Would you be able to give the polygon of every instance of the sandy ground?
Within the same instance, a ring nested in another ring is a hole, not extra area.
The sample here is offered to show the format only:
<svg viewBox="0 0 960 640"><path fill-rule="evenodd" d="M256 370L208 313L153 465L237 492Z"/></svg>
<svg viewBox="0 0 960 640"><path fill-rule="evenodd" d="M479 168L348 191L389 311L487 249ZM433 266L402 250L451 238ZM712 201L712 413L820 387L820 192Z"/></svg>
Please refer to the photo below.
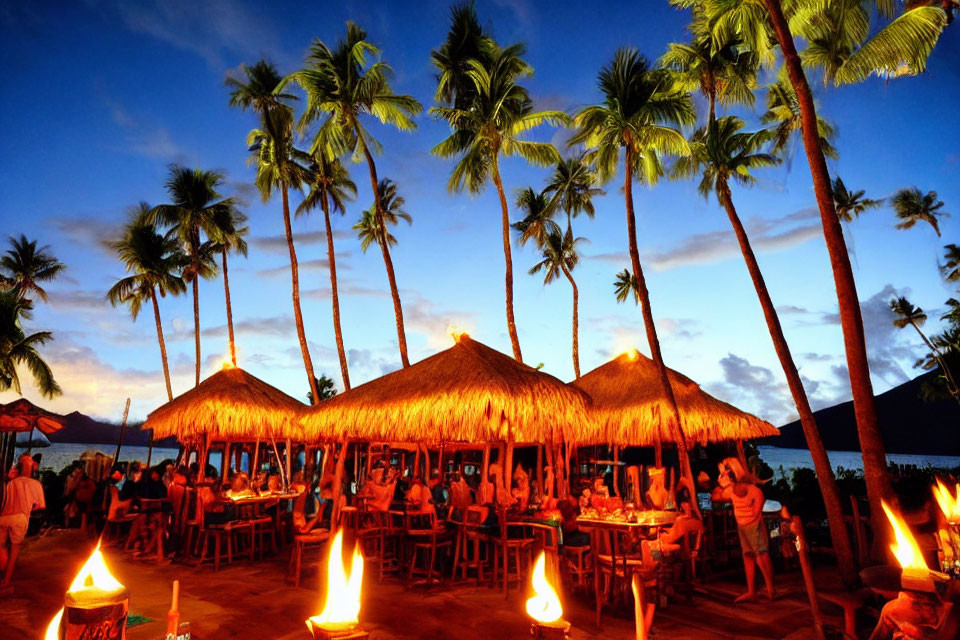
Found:
<svg viewBox="0 0 960 640"><path fill-rule="evenodd" d="M177 564L160 566L111 548L104 551L109 569L131 591L130 612L156 621L127 630L128 640L155 640L163 636L172 580L181 580L181 619L190 621L194 637L203 640L238 638L309 640L304 619L321 611L318 572L309 573L298 589L285 582L287 554L256 563L236 562L215 572L209 567L198 568ZM529 620L524 611L525 597L512 590L509 600L488 586L444 585L427 590L390 581L379 584L370 576L365 581L360 621L372 640L403 639L529 639ZM813 638L811 619L799 573L779 576L776 602L731 606L732 598L744 588L733 582L712 583L710 594L697 594L691 604L681 597L658 609L654 624L654 637L676 640L697 639ZM75 531L59 531L25 543L15 577L15 594L0 597L0 636L5 640L38 640L63 601L63 594L94 544ZM597 638L633 638L632 610L604 611L602 631L596 628L591 600L583 594L563 594L566 618L574 624L570 636L574 640ZM830 581L829 571L824 571L817 580ZM828 616L828 621L839 626L840 618Z"/></svg>

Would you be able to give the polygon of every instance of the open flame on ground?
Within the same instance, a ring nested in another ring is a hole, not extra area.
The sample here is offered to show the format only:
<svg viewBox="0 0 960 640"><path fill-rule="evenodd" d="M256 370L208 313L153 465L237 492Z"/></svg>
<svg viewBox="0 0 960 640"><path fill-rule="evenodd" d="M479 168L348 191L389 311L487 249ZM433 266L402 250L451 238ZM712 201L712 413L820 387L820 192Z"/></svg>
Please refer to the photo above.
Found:
<svg viewBox="0 0 960 640"><path fill-rule="evenodd" d="M893 528L895 536L895 542L889 547L904 570L910 569L928 571L930 570L916 541L905 522L891 510L885 501L881 501L882 507Z"/></svg>
<svg viewBox="0 0 960 640"><path fill-rule="evenodd" d="M326 601L321 613L308 619L306 623L311 632L317 627L326 630L350 629L357 625L360 608L362 580L364 563L358 545L354 548L349 575L346 570L342 558L342 543L343 533L340 529L331 541L327 567L327 582Z"/></svg>
<svg viewBox="0 0 960 640"><path fill-rule="evenodd" d="M935 486L933 486L933 493L948 523L952 524L956 524L960 523L960 482L955 487L955 495L952 495L947 486L938 478Z"/></svg>
<svg viewBox="0 0 960 640"><path fill-rule="evenodd" d="M73 593L90 588L94 588L104 591L121 590L125 587L113 577L106 565L100 549L100 541L98 541L94 551L82 567L68 589L67 593ZM51 621L45 633L44 640L58 640L60 624L65 609L61 608Z"/></svg>
<svg viewBox="0 0 960 640"><path fill-rule="evenodd" d="M536 562L532 575L532 586L535 594L526 601L526 612L535 620L542 623L552 623L561 619L563 615L562 605L556 592L547 580L545 571L546 557L542 551Z"/></svg>

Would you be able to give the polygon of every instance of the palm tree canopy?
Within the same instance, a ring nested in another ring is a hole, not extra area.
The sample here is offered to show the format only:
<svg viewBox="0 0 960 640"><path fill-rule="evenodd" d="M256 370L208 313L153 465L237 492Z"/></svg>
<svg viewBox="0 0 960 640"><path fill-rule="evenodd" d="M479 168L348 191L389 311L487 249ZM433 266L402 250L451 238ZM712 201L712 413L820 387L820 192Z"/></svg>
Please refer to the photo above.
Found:
<svg viewBox="0 0 960 640"><path fill-rule="evenodd" d="M568 274L579 264L579 256L576 245L582 242L584 238L574 238L572 232L568 231L564 233L557 230L548 233L540 247L542 259L528 270L531 275L544 271L544 284L549 284L559 277L565 270Z"/></svg>
<svg viewBox="0 0 960 640"><path fill-rule="evenodd" d="M625 269L617 274L614 283L615 295L618 303L625 302L632 292L635 304L640 304L640 300L638 283L636 278L629 269Z"/></svg>
<svg viewBox="0 0 960 640"><path fill-rule="evenodd" d="M225 80L225 84L232 89L229 102L230 106L239 107L244 110L250 108L262 115L283 108L284 102L298 99L295 95L275 91L283 79L273 64L265 60L260 60L253 67L242 65L241 69L246 79L246 83L234 77L229 77Z"/></svg>
<svg viewBox="0 0 960 640"><path fill-rule="evenodd" d="M246 238L249 232L249 227L245 225L248 217L237 208L224 208L214 213L211 231L212 239L218 250L238 253L246 257L248 253L248 246Z"/></svg>
<svg viewBox="0 0 960 640"><path fill-rule="evenodd" d="M899 229L907 229L913 227L916 223L921 221L926 222L932 226L938 236L941 236L938 219L950 215L946 212L941 210L945 203L939 200L936 191L930 191L925 194L916 187L911 187L898 190L891 199L895 214L900 221L895 227Z"/></svg>
<svg viewBox="0 0 960 640"><path fill-rule="evenodd" d="M926 320L928 318L922 308L914 306L906 297L896 297L890 301L890 309L896 316L893 322L894 326L901 329L909 325L922 326Z"/></svg>
<svg viewBox="0 0 960 640"><path fill-rule="evenodd" d="M355 199L357 192L357 186L350 178L347 170L337 158L330 159L324 152L318 150L314 155L309 174L308 180L310 187L309 191L296 210L296 216L304 215L311 211L322 207L323 198L326 197L329 209L334 212L345 213L345 205L346 201Z"/></svg>
<svg viewBox="0 0 960 640"><path fill-rule="evenodd" d="M39 283L52 281L64 271L65 265L57 260L51 253L48 246L39 247L36 240L30 241L22 233L19 238L9 237L11 248L0 259L0 283L12 287L21 299L29 294L34 294L44 301L48 300L46 292Z"/></svg>
<svg viewBox="0 0 960 640"><path fill-rule="evenodd" d="M533 75L533 68L521 58L525 50L523 44L515 44L501 49L495 45L488 62L474 59L468 60L467 76L472 83L474 93L468 107L432 107L429 112L439 119L445 120L452 129L451 135L432 149L433 154L444 158L459 157L448 183L450 191L468 190L472 193L480 193L491 176L494 158L500 155L520 157L537 166L548 166L561 160L559 154L553 144L522 139L523 134L541 125L565 126L570 120L563 112L554 110L534 111L532 101L527 90L518 83L520 77Z"/></svg>
<svg viewBox="0 0 960 640"><path fill-rule="evenodd" d="M255 185L260 193L262 202L266 203L275 191L291 188L298 189L309 180L310 174L308 166L311 160L309 155L299 150L294 146L292 112L287 109L279 109L261 117L261 128L251 130L247 138L249 152L248 163L256 167Z"/></svg>
<svg viewBox="0 0 960 640"><path fill-rule="evenodd" d="M222 173L197 168L191 169L175 164L169 166L169 174L165 186L172 202L158 205L151 209L150 216L159 224L172 227L172 231L179 239L194 265L194 272L201 270L208 271L202 264L207 243L202 241L201 232L211 238L216 235L215 219L219 216L232 215L236 208L235 198L223 198L218 190L225 180ZM196 273L202 277L208 277L216 272L214 266L214 271L206 276Z"/></svg>
<svg viewBox="0 0 960 640"><path fill-rule="evenodd" d="M461 109L468 108L476 95L473 82L469 76L470 60L478 60L483 65L489 65L496 47L492 40L484 31L479 21L473 0L452 6L450 10L451 18L450 29L445 40L430 56L431 62L437 70L437 89L435 95L436 103Z"/></svg>
<svg viewBox="0 0 960 640"><path fill-rule="evenodd" d="M551 206L551 200L544 191L539 193L530 186L517 192L516 207L525 214L522 220L513 224L513 228L519 232L519 244L522 246L532 239L538 247L542 247L550 234L560 234L560 228L552 218L555 210Z"/></svg>
<svg viewBox="0 0 960 640"><path fill-rule="evenodd" d="M165 297L167 293L178 295L187 289L180 272L188 266L189 259L181 250L176 238L158 232L149 204L142 202L130 212L129 219L120 238L108 244L130 275L119 280L108 291L107 298L113 306L128 304L133 320L137 318L143 303L151 298L154 291Z"/></svg>
<svg viewBox="0 0 960 640"><path fill-rule="evenodd" d="M589 150L587 159L595 164L598 175L603 182L617 174L620 148L630 148L634 164L633 170L637 179L653 184L663 175L662 154L684 155L689 153L689 148L682 134L674 126L694 124L695 115L689 94L675 88L669 70L652 69L648 61L633 48L621 48L616 52L613 61L600 70L598 82L603 98L602 103L583 108L574 116L574 124L577 130L570 140L570 144L584 144Z"/></svg>
<svg viewBox="0 0 960 640"><path fill-rule="evenodd" d="M380 58L381 51L366 39L367 33L356 24L349 20L345 37L332 49L318 38L312 45L304 68L289 75L281 81L275 91L279 92L290 82L296 83L306 94L306 106L298 124L302 130L311 123L324 120L314 136L311 154L322 148L329 157L340 157L349 151L355 161L362 160L364 149L380 152L380 145L363 125L360 116L368 115L404 131L415 130L416 124L412 118L422 111L420 103L411 96L396 94L390 86L391 67L380 60L371 63L371 58Z"/></svg>
<svg viewBox="0 0 960 640"><path fill-rule="evenodd" d="M774 166L781 161L773 154L760 151L772 138L772 133L768 130L753 132L743 132L744 121L734 116L724 116L693 133L690 143L691 154L677 159L673 169L674 177L685 177L702 176L697 190L706 199L710 193L720 193L730 179L744 186L752 185L756 180L750 171L759 168Z"/></svg>
<svg viewBox="0 0 960 640"><path fill-rule="evenodd" d="M362 250L366 251L373 242L394 246L398 240L389 232L389 226L396 226L401 219L412 225L412 216L402 209L405 203L404 198L398 195L396 183L388 178L384 178L378 182L378 191L380 199L380 218L377 214L377 208L375 204L363 213L361 219L352 227L357 231Z"/></svg>
<svg viewBox="0 0 960 640"><path fill-rule="evenodd" d="M772 124L775 134L773 152L783 157L791 157L801 130L801 113L799 101L791 84L782 78L768 86L766 96L766 110L761 116L761 123ZM835 160L839 156L831 143L837 134L836 128L828 121L818 115L817 124L821 147L825 156Z"/></svg>
<svg viewBox="0 0 960 640"><path fill-rule="evenodd" d="M575 217L584 212L588 217L593 218L595 213L593 197L605 195L605 191L597 187L598 180L596 175L585 160L585 153L580 155L561 159L557 164L544 190L544 194L552 194L550 208L563 210L569 217Z"/></svg>
<svg viewBox="0 0 960 640"><path fill-rule="evenodd" d="M940 268L944 279L950 282L955 282L960 281L960 247L956 244L951 243L944 246L944 255L945 263Z"/></svg>
<svg viewBox="0 0 960 640"><path fill-rule="evenodd" d="M32 306L30 301L21 297L15 289L0 289L0 392L12 389L17 393L22 393L22 387L17 367L26 367L42 395L51 398L61 394L61 389L55 380L51 369L36 349L53 339L52 333L44 331L26 335L21 323L22 319L29 319Z"/></svg>
<svg viewBox="0 0 960 640"><path fill-rule="evenodd" d="M864 198L865 190L853 191L848 189L840 177L836 176L831 185L831 189L837 214L840 220L846 222L851 222L868 209L878 207L883 203L883 199L876 199Z"/></svg>

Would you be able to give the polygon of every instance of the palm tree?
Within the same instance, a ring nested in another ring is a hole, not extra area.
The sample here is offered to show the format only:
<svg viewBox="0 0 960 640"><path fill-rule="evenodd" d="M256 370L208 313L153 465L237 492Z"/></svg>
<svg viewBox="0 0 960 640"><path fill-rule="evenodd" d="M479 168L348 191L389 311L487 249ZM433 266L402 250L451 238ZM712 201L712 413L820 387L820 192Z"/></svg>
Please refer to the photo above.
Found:
<svg viewBox="0 0 960 640"><path fill-rule="evenodd" d="M605 195L605 191L597 187L597 177L585 159L585 154L562 159L557 164L545 188L543 193L553 195L550 205L552 209L561 209L567 214L567 231L571 230L571 219L583 213L592 219L595 214L595 210L592 199L596 196Z"/></svg>
<svg viewBox="0 0 960 640"><path fill-rule="evenodd" d="M237 367L236 350L230 291L228 276L228 253L232 251L247 257L248 247L245 237L249 231L249 227L243 226L247 219L245 215L236 209L223 209L214 215L212 231L214 235L214 250L221 254L221 264L224 285L229 347L232 366Z"/></svg>
<svg viewBox="0 0 960 640"><path fill-rule="evenodd" d="M774 136L767 130L751 133L743 132L744 122L738 117L724 116L694 133L691 140L692 155L677 160L673 173L679 177L700 177L698 191L706 199L712 192L724 208L734 231L759 300L772 341L786 378L814 464L830 525L830 532L840 571L845 583L854 584L857 579L857 570L844 519L844 513L832 468L797 367L787 342L776 310L745 229L735 208L730 187L731 180L742 186L751 186L756 180L752 174L755 169L774 166L779 163L779 158L761 150Z"/></svg>
<svg viewBox="0 0 960 640"><path fill-rule="evenodd" d="M841 221L850 223L858 217L868 209L878 207L883 203L883 199L876 199L864 198L865 190L854 191L848 190L841 178L837 175L831 186L831 190L837 215Z"/></svg>
<svg viewBox="0 0 960 640"><path fill-rule="evenodd" d="M491 62L491 52L495 50L492 39L485 33L481 25L473 1L454 5L451 9L451 25L445 42L430 54L431 62L438 71L435 101L439 104L463 109L468 108L475 95L474 85L469 76L471 60L476 60L485 66Z"/></svg>
<svg viewBox="0 0 960 640"><path fill-rule="evenodd" d="M65 268L49 251L49 247L38 247L38 242L29 240L22 233L19 238L9 237L11 248L0 259L0 283L12 287L18 296L29 301L28 294L34 295L47 302L47 293L38 283L51 281L60 275Z"/></svg>
<svg viewBox="0 0 960 640"><path fill-rule="evenodd" d="M334 381L323 373L319 378L316 379L316 385L320 393L318 402L314 402L313 392L308 390L307 397L310 404L317 404L322 401L336 396L337 392Z"/></svg>
<svg viewBox="0 0 960 640"><path fill-rule="evenodd" d="M328 158L323 151L318 150L314 157L310 175L310 191L296 210L297 215L305 214L319 207L323 211L331 287L331 300L335 335L344 389L351 389L346 352L344 346L341 326L337 277L333 234L330 217L331 210L344 215L346 200L355 198L357 191L356 186L339 160Z"/></svg>
<svg viewBox="0 0 960 640"><path fill-rule="evenodd" d="M900 222L896 225L896 229L907 229L912 227L919 221L926 222L932 226L938 237L942 236L938 224L938 218L950 215L940 210L945 204L939 200L936 191L930 191L924 194L916 187L900 189L893 196L891 200L896 215Z"/></svg>
<svg viewBox="0 0 960 640"><path fill-rule="evenodd" d="M245 110L251 107L257 114L262 129L251 130L246 141L251 152L249 162L257 165L256 183L263 202L267 202L274 191L281 192L284 227L291 267L292 301L297 334L308 382L315 397L319 397L315 387L316 379L305 333L300 301L299 270L290 217L288 192L290 188L299 189L310 173L302 164L306 156L293 146L293 114L288 102L297 98L282 91L282 78L271 63L261 60L252 67L243 67L247 82L231 78L227 78L227 85L233 87L229 104Z"/></svg>
<svg viewBox="0 0 960 640"><path fill-rule="evenodd" d="M356 162L365 157L368 167L376 215L382 218L376 166L371 150L378 153L382 146L363 125L360 117L369 115L402 131L414 130L416 125L412 118L423 110L421 104L411 96L395 94L388 81L392 71L386 63L379 61L368 64L368 57L380 57L380 50L366 40L366 32L353 22L348 22L346 36L332 50L319 39L314 41L305 68L286 77L278 87L278 91L289 82L296 82L307 94L307 104L300 121L301 129L318 120L324 120L315 134L311 154L321 150L331 159L349 152ZM386 244L380 243L384 261L388 266L402 366L409 366L399 292L392 278L392 261Z"/></svg>
<svg viewBox="0 0 960 640"><path fill-rule="evenodd" d="M452 130L451 135L432 149L433 154L444 158L457 157L458 161L447 185L452 192L466 189L475 194L481 192L491 179L497 190L501 207L501 232L505 263L505 299L507 326L515 359L522 362L522 354L514 318L512 258L509 233L510 227L508 206L499 167L500 156L516 156L538 166L547 166L560 160L559 154L552 144L521 139L523 133L543 124L566 125L570 119L560 111L535 111L528 91L517 82L521 76L532 76L533 70L522 58L525 46L516 44L502 49L490 42L490 59L487 63L474 59L469 60L467 76L473 84L473 94L469 105L458 107L432 106L430 113L448 123Z"/></svg>
<svg viewBox="0 0 960 640"><path fill-rule="evenodd" d="M766 87L766 110L761 116L761 123L774 125L775 141L772 152L789 160L792 157L796 139L802 128L802 121L799 101L791 85L783 80L778 81ZM817 128L820 144L825 156L835 160L839 156L832 144L837 132L834 126L824 118L817 117Z"/></svg>
<svg viewBox="0 0 960 640"><path fill-rule="evenodd" d="M153 308L164 377L169 401L173 396L168 361L157 296L165 297L167 293L178 295L186 290L185 282L179 273L187 264L188 258L182 253L177 239L159 233L150 213L151 209L147 203L142 202L132 212L120 238L109 244L130 275L122 278L111 287L106 297L114 307L120 304L127 305L135 322L144 302L150 300Z"/></svg>
<svg viewBox="0 0 960 640"><path fill-rule="evenodd" d="M575 378L579 379L580 375L578 330L578 300L579 294L577 286L572 274L573 270L579 262L579 255L575 246L584 238L574 238L571 232L561 233L555 230L548 234L543 243L539 245L542 259L528 271L532 275L544 270L544 284L550 284L562 273L570 283L573 297L572 336L572 355Z"/></svg>
<svg viewBox="0 0 960 640"><path fill-rule="evenodd" d="M960 281L960 247L956 244L951 243L944 246L944 255L945 263L940 266L941 273L946 281L951 282L955 282Z"/></svg>
<svg viewBox="0 0 960 640"><path fill-rule="evenodd" d="M195 344L195 385L199 385L201 366L200 325L199 316L199 278L209 279L218 275L215 260L216 246L210 239L215 233L215 219L234 210L236 206L234 198L223 198L218 190L225 180L220 172L186 168L175 164L169 167L169 174L165 187L172 201L168 204L157 205L150 212L152 218L161 224L172 227L172 232L179 240L188 259L188 263L183 270L183 278L192 284Z"/></svg>
<svg viewBox="0 0 960 640"><path fill-rule="evenodd" d="M520 246L524 246L528 241L533 240L538 247L542 247L551 234L560 234L560 228L553 219L556 209L552 206L553 200L547 195L546 191L538 192L532 187L528 187L517 192L515 205L517 209L526 212L524 218L511 226L520 233L518 238Z"/></svg>
<svg viewBox="0 0 960 640"><path fill-rule="evenodd" d="M389 226L396 226L401 219L412 225L412 216L401 208L406 204L404 198L398 195L396 184L388 178L384 178L379 182L377 191L381 199L378 207L376 202L369 209L364 211L360 220L353 226L361 242L361 248L365 253L370 245L375 243L381 247L383 254L389 256L389 248L397 243L397 239L390 233ZM392 261L385 260L385 266L392 291L396 286L396 280L393 271ZM399 328L401 335L405 335L402 323Z"/></svg>
<svg viewBox="0 0 960 640"><path fill-rule="evenodd" d="M23 393L17 368L24 365L30 372L35 384L44 397L54 398L63 392L55 380L52 370L36 349L54 339L52 333L47 331L26 334L22 326L22 319L31 319L32 303L21 295L23 289L9 288L0 288L0 391L5 391L12 388L18 394Z"/></svg>
<svg viewBox="0 0 960 640"><path fill-rule="evenodd" d="M940 367L946 380L949 392L960 404L960 391L950 369L945 361L944 356L931 340L923 332L920 327L927 321L927 316L923 309L915 306L905 297L900 296L891 300L890 307L895 316L893 323L899 330L909 326L913 327L929 350L933 358Z"/></svg>
<svg viewBox="0 0 960 640"><path fill-rule="evenodd" d="M589 150L588 159L594 162L601 180L608 180L616 176L622 149L624 172L624 189L628 243L633 275L636 279L646 333L653 360L658 370L664 396L670 408L670 418L675 426L679 457L683 474L692 485L693 480L680 416L662 355L650 304L650 297L640 262L632 190L634 177L653 185L664 172L660 159L663 154L689 154L689 146L681 133L671 125L693 124L695 116L689 95L675 90L668 71L651 69L648 61L633 48L622 48L617 51L611 63L600 70L598 81L603 98L600 104L585 107L575 114L574 123L578 129L569 143L584 144Z"/></svg>
<svg viewBox="0 0 960 640"><path fill-rule="evenodd" d="M622 271L617 273L614 283L615 296L618 303L625 302L632 294L635 304L640 304L639 294L637 281L628 268Z"/></svg>

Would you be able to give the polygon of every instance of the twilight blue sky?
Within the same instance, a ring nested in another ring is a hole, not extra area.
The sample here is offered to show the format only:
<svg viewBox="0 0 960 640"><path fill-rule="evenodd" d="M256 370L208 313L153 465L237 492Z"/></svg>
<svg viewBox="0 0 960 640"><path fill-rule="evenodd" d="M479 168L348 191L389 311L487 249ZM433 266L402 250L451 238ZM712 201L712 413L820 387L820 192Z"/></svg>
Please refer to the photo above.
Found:
<svg viewBox="0 0 960 640"><path fill-rule="evenodd" d="M285 73L296 68L313 38L336 42L349 18L363 25L395 70L394 87L430 106L435 83L428 56L446 35L448 2L393 3L187 2L88 0L77 2L4 3L0 10L0 62L8 75L0 112L5 131L0 172L0 236L23 233L48 245L68 267L67 276L49 287L50 304L39 305L29 329L53 329L57 340L44 350L66 393L47 407L118 419L126 396L133 398L133 416L141 417L165 400L154 323L149 310L136 322L104 301L105 291L123 272L101 244L115 234L130 204L166 202L162 187L169 162L225 171L229 193L245 198L251 230L249 259L232 261L231 281L241 366L303 400L307 387L292 320L289 273L278 197L263 205L252 189L253 169L246 165L245 135L256 124L251 114L228 109L224 77L266 55ZM942 240L926 225L898 232L889 207L871 211L848 229L878 392L913 377L920 339L892 327L886 303L895 292L906 293L931 316L930 330L950 290L939 281L936 262L944 242L958 242L960 190L960 124L952 115L960 97L960 26L947 28L924 76L817 91L822 113L838 125L840 160L831 164L849 186L883 198L904 185L936 190L954 216L944 222ZM694 183L663 183L652 189L635 186L640 241L666 361L720 397L779 424L794 414L746 269L720 207L697 196ZM415 222L398 228L394 258L414 362L450 344L448 326L465 327L476 339L509 353L503 309L503 267L498 204L493 189L477 197L446 192L451 162L433 158L428 150L446 135L446 127L423 114L416 132L402 134L369 122L384 146L378 173L396 180ZM748 191L734 187L734 199L745 221L815 407L849 398L832 281L802 146L791 163L759 174L760 183ZM497 0L477 3L481 17L501 43L525 41L535 74L527 83L539 107L572 110L596 100L595 74L619 46L632 45L654 60L669 41L683 40L686 15L661 2L618 2L586 12L582 3ZM576 220L575 232L588 239L577 275L581 293L581 362L584 373L631 346L647 352L638 309L615 303L611 280L627 263L621 181L597 202L597 218ZM335 223L344 331L354 385L400 366L391 306L379 252L362 253L350 227L371 200L365 165L352 165L360 196ZM567 381L573 376L570 354L570 290L564 281L545 286L525 270L537 260L533 248L515 249L516 313L525 360ZM322 221L318 215L295 221L307 332L317 370L339 380L331 323ZM193 384L192 315L189 296L161 302L176 394ZM201 314L205 375L215 371L227 351L222 282L201 283ZM549 172L508 159L502 169L507 189L541 184ZM536 136L563 144L566 132L545 130Z"/></svg>

